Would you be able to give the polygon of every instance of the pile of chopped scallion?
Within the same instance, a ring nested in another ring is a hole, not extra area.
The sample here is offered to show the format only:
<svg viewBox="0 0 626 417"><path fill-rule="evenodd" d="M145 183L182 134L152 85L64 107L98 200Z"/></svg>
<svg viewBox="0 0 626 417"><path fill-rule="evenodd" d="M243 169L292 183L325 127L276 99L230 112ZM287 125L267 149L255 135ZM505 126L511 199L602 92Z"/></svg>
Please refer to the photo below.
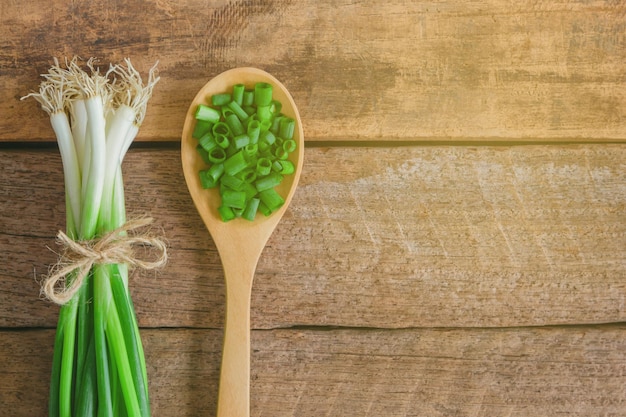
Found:
<svg viewBox="0 0 626 417"><path fill-rule="evenodd" d="M205 189L218 187L222 202L217 210L224 223L238 217L251 221L255 219L257 211L267 216L281 207L285 201L275 188L281 183L285 175L294 174L295 165L288 159L290 154L296 150L297 144L293 138L295 129L295 119L281 114L282 104L273 98L273 88L270 83L259 82L249 89L243 84L235 84L230 91L212 95L209 104L198 104L195 114L196 123L191 135L198 140L197 150L208 167L199 172L201 184Z"/></svg>
<svg viewBox="0 0 626 417"><path fill-rule="evenodd" d="M75 58L61 65L57 59L43 78L39 91L25 96L35 98L48 114L57 140L63 164L66 199L66 235L77 241L92 241L109 232L116 230L126 223L125 201L121 165L126 153L137 134L146 112L147 103L158 80L155 66L151 69L146 84L127 58L123 64L112 65L102 74L93 58L84 63ZM55 339L49 405L49 417L90 416L150 416L146 365L135 312L128 288L128 264L96 264L90 270L78 290L67 299L53 300L61 304ZM76 271L65 276L65 285L69 286L76 277Z"/></svg>

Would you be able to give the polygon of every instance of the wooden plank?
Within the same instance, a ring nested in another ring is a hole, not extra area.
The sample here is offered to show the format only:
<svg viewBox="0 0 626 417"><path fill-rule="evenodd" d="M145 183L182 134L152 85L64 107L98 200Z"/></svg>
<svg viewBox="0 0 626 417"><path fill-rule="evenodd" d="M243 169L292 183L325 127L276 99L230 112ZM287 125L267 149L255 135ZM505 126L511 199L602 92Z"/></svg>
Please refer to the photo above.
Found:
<svg viewBox="0 0 626 417"><path fill-rule="evenodd" d="M469 415L554 416L622 415L626 402L626 342L624 325L596 327L495 329L417 329L392 331L370 330L290 330L254 331L252 337L252 355L251 416L383 416L465 416ZM222 333L216 330L161 329L142 331L147 359L153 416L178 416L213 415L215 408ZM0 332L0 402L14 417L45 415L53 330Z"/></svg>
<svg viewBox="0 0 626 417"><path fill-rule="evenodd" d="M626 148L619 145L576 146L331 148L307 148L300 187L290 207L259 261L253 292L252 324L257 329L299 324L378 327L451 326L506 326L616 322L625 320L626 270ZM170 264L158 273L137 273L131 283L142 326L220 327L224 302L221 265L215 247L196 213L182 178L179 150L132 150L125 161L128 215L152 215L170 244ZM0 152L0 302L4 308L0 326L55 326L57 309L40 300L33 272L41 276L56 259L53 236L64 224L62 173L56 151Z"/></svg>
<svg viewBox="0 0 626 417"><path fill-rule="evenodd" d="M491 140L624 141L626 137L626 40L623 35L626 24L626 3L612 0L551 2L490 0L478 2L421 2L399 0L380 6L380 1L275 1L235 2L190 0L185 2L100 0L83 2L25 0L0 4L0 141L50 140L53 132L34 101L20 102L19 98L37 87L40 73L46 70L53 56L97 56L105 63L119 61L128 55L143 72L159 59L162 80L156 89L140 139L145 140L178 139L186 109L200 87L215 74L235 66L258 66L273 73L290 88L302 112L307 140Z"/></svg>

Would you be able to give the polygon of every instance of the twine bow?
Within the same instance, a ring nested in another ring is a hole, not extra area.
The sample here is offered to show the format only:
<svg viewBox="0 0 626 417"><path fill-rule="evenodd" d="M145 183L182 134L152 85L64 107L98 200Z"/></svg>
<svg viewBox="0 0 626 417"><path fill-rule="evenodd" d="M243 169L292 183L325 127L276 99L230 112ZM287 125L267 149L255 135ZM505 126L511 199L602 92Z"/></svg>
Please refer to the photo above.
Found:
<svg viewBox="0 0 626 417"><path fill-rule="evenodd" d="M94 265L99 264L125 264L148 270L159 268L165 265L167 261L167 247L162 239L146 234L131 235L127 233L147 226L153 222L152 218L141 218L129 221L120 227L107 233L97 240L85 241L74 241L60 230L57 236L57 240L60 245L64 246L64 250L59 260L52 268L42 285L42 293L51 301L60 305L67 303L78 291ZM134 247L152 247L158 256L153 260L142 260L136 256ZM76 270L70 281L66 278Z"/></svg>

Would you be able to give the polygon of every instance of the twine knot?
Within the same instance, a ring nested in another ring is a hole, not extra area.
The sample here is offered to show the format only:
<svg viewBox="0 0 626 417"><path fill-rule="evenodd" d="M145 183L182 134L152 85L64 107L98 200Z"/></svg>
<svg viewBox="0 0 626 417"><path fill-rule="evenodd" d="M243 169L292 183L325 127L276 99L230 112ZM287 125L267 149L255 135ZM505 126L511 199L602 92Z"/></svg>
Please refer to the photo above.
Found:
<svg viewBox="0 0 626 417"><path fill-rule="evenodd" d="M147 270L163 267L167 261L167 249L164 241L147 233L130 235L128 234L151 224L153 220L149 218L139 218L141 219L130 220L120 227L107 233L98 239L86 241L74 241L61 230L57 235L57 242L65 248L58 262L53 266L42 284L42 292L44 296L54 303L61 305L66 304L78 291L94 265L119 264L125 264ZM156 255L153 260L144 260L135 255L135 247L152 248ZM75 275L67 278L76 271Z"/></svg>

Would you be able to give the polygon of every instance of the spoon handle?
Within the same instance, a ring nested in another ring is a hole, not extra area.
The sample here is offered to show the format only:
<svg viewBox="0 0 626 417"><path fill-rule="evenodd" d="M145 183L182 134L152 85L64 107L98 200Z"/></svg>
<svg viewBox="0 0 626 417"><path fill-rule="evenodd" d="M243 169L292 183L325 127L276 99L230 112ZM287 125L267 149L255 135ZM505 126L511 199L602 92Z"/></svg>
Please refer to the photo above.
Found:
<svg viewBox="0 0 626 417"><path fill-rule="evenodd" d="M226 284L226 310L225 329L218 398L217 417L250 417L250 311L252 280L254 269L246 268L245 263L229 268L225 266Z"/></svg>

